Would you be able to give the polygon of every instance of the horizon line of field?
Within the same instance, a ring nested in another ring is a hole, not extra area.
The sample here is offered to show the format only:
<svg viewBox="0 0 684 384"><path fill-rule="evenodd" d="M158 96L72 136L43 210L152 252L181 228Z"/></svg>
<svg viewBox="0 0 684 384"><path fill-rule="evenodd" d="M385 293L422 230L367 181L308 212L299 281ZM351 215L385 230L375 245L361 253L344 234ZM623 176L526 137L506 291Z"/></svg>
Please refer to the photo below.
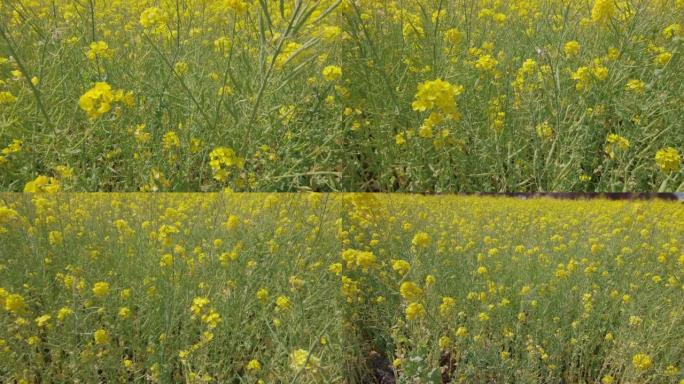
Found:
<svg viewBox="0 0 684 384"><path fill-rule="evenodd" d="M425 196L446 197L451 196L474 197L512 198L523 200L545 198L563 200L591 200L595 199L612 200L660 200L684 202L684 192L665 193L645 192L461 192L457 193L427 192L390 193L376 192L230 192L234 195L246 194L251 195L290 194L294 195L311 193L349 195L375 195L379 196L386 195L408 196L412 195ZM222 192L158 192L154 193L144 192L68 192L46 193L6 192L0 192L0 196L5 195L89 195L107 194L120 195L134 195L141 194L153 196L158 195L217 194Z"/></svg>

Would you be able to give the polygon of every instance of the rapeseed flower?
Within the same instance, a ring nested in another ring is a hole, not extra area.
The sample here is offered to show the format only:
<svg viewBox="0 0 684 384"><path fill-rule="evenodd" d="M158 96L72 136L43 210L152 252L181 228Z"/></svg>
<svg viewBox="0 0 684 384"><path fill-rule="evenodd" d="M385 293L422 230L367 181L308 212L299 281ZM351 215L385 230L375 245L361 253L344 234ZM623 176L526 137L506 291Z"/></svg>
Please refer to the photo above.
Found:
<svg viewBox="0 0 684 384"><path fill-rule="evenodd" d="M405 312L407 320L411 321L425 317L426 313L424 306L422 304L413 302L409 304L406 308Z"/></svg>
<svg viewBox="0 0 684 384"><path fill-rule="evenodd" d="M568 57L572 57L576 56L580 53L581 47L581 46L578 42L573 40L568 42L564 45L564 52Z"/></svg>
<svg viewBox="0 0 684 384"><path fill-rule="evenodd" d="M95 283L92 289L93 294L97 297L100 298L106 297L110 292L110 287L109 283L105 282L98 282L96 283Z"/></svg>
<svg viewBox="0 0 684 384"><path fill-rule="evenodd" d="M251 359L245 366L245 368L248 372L253 373L257 372L261 370L261 365L259 361L255 359Z"/></svg>
<svg viewBox="0 0 684 384"><path fill-rule="evenodd" d="M657 165L661 170L662 172L667 173L678 172L681 167L681 157L679 153L676 149L671 147L668 147L658 150L655 156L655 160Z"/></svg>
<svg viewBox="0 0 684 384"><path fill-rule="evenodd" d="M105 345L109 343L109 336L106 330L104 329L99 329L94 332L93 336L96 344L99 345Z"/></svg>
<svg viewBox="0 0 684 384"><path fill-rule="evenodd" d="M225 147L216 147L209 153L210 160L209 164L213 172L214 179L221 182L225 181L229 178L231 169L233 168L242 169L244 163L244 159L237 157L233 149Z"/></svg>
<svg viewBox="0 0 684 384"><path fill-rule="evenodd" d="M633 366L637 369L642 371L646 371L650 369L652 367L653 363L652 358L648 355L643 353L639 353L634 355L633 354L632 362Z"/></svg>
<svg viewBox="0 0 684 384"><path fill-rule="evenodd" d="M423 294L423 290L415 283L408 281L406 281L401 284L400 289L400 294L403 298L409 302L415 302L421 299Z"/></svg>
<svg viewBox="0 0 684 384"><path fill-rule="evenodd" d="M431 81L427 81L418 85L418 91L412 104L412 108L416 111L424 111L435 108L446 114L451 114L456 112L456 102L455 97L463 93L464 87L453 85L441 79Z"/></svg>
<svg viewBox="0 0 684 384"><path fill-rule="evenodd" d="M414 235L414 236L412 240L412 244L417 247L427 247L431 244L432 240L429 234L425 232L419 232Z"/></svg>
<svg viewBox="0 0 684 384"><path fill-rule="evenodd" d="M301 370L309 371L313 373L317 372L320 367L320 358L312 355L309 351L302 349L297 349L293 351L289 354L290 362L290 366L293 370L298 371L303 371Z"/></svg>
<svg viewBox="0 0 684 384"><path fill-rule="evenodd" d="M339 79L342 75L342 70L339 66L327 66L322 70L322 74L325 80L328 81L333 81Z"/></svg>
<svg viewBox="0 0 684 384"><path fill-rule="evenodd" d="M607 24L616 13L615 0L595 0L591 13L592 21L599 24Z"/></svg>
<svg viewBox="0 0 684 384"><path fill-rule="evenodd" d="M27 183L24 188L24 192L31 193L54 193L60 191L60 185L59 180L55 178L42 175L40 175L33 180Z"/></svg>

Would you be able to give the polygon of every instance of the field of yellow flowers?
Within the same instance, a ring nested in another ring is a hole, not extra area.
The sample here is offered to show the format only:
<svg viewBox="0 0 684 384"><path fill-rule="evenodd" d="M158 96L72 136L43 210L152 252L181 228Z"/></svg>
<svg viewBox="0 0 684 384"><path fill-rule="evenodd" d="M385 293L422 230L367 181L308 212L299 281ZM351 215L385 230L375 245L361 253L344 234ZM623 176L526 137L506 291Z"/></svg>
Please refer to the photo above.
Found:
<svg viewBox="0 0 684 384"><path fill-rule="evenodd" d="M671 202L638 202L523 200L489 197L338 194L218 194L3 194L0 201L0 382L32 383L45 382L330 383L649 383L682 384L684 379L684 205Z"/></svg>
<svg viewBox="0 0 684 384"><path fill-rule="evenodd" d="M684 173L681 169L684 68L682 57L684 1L678 0L140 0L17 0L0 2L0 188L5 191L221 191L337 191L683 191Z"/></svg>

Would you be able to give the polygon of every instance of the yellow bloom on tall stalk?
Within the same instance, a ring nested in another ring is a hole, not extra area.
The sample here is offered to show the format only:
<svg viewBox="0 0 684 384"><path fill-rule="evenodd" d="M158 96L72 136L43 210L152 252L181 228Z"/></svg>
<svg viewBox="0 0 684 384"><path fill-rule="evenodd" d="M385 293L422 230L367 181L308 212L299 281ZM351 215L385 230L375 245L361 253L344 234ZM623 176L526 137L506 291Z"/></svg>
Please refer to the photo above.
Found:
<svg viewBox="0 0 684 384"><path fill-rule="evenodd" d="M655 156L656 163L663 173L667 173L678 172L681 167L681 157L679 153L676 149L671 147L669 147L658 150Z"/></svg>
<svg viewBox="0 0 684 384"><path fill-rule="evenodd" d="M366 271L374 266L376 259L375 255L371 252L366 251L362 251L357 253L356 258L356 265Z"/></svg>
<svg viewBox="0 0 684 384"><path fill-rule="evenodd" d="M581 47L578 41L568 41L564 46L564 52L568 57L572 57L576 56L580 53Z"/></svg>
<svg viewBox="0 0 684 384"><path fill-rule="evenodd" d="M276 300L276 310L279 311L283 311L288 310L291 306L291 302L289 298L287 296L281 295Z"/></svg>
<svg viewBox="0 0 684 384"><path fill-rule="evenodd" d="M17 101L17 98L11 93L7 91L3 91L1 92L0 93L0 105L7 104L11 104Z"/></svg>
<svg viewBox="0 0 684 384"><path fill-rule="evenodd" d="M99 41L95 42L92 42L86 55L91 62L97 58L111 58L112 54L107 43L103 41Z"/></svg>
<svg viewBox="0 0 684 384"><path fill-rule="evenodd" d="M261 369L261 365L258 360L254 359L250 360L245 366L245 368L248 372L252 373L257 372Z"/></svg>
<svg viewBox="0 0 684 384"><path fill-rule="evenodd" d="M636 79L630 79L627 83L625 87L625 90L631 92L638 93L642 93L645 91L646 87L646 83L640 80Z"/></svg>
<svg viewBox="0 0 684 384"><path fill-rule="evenodd" d="M56 178L40 175L37 178L27 183L24 188L24 192L31 193L54 193L60 191L60 183Z"/></svg>
<svg viewBox="0 0 684 384"><path fill-rule="evenodd" d="M392 263L392 269L402 276L406 275L409 271L411 267L409 263L407 261L403 260L394 260Z"/></svg>
<svg viewBox="0 0 684 384"><path fill-rule="evenodd" d="M640 353L633 355L632 362L633 366L637 369L643 371L649 370L652 366L653 362L652 363L652 359L649 355L641 353Z"/></svg>
<svg viewBox="0 0 684 384"><path fill-rule="evenodd" d="M414 236L412 240L412 244L417 247L428 247L431 243L431 238L429 234L425 232L419 232L414 235Z"/></svg>
<svg viewBox="0 0 684 384"><path fill-rule="evenodd" d="M146 9L142 12L139 20L141 25L146 29L151 28L155 28L164 23L166 19L166 15L160 8L156 7L151 7Z"/></svg>
<svg viewBox="0 0 684 384"><path fill-rule="evenodd" d="M615 0L596 0L592 9L591 14L593 22L600 24L605 24L609 22L611 18L615 15Z"/></svg>
<svg viewBox="0 0 684 384"><path fill-rule="evenodd" d="M241 170L244 165L244 159L237 157L233 149L225 147L216 147L209 153L210 160L209 164L213 172L214 179L218 181L226 181L229 177L231 168L235 167Z"/></svg>
<svg viewBox="0 0 684 384"><path fill-rule="evenodd" d="M49 320L52 318L51 315L47 314L40 316L35 319L36 324L40 329L49 325Z"/></svg>
<svg viewBox="0 0 684 384"><path fill-rule="evenodd" d="M425 317L426 313L425 309L423 305L419 303L410 303L405 310L406 318L410 321Z"/></svg>
<svg viewBox="0 0 684 384"><path fill-rule="evenodd" d="M110 287L108 283L106 282L99 282L95 283L92 289L93 294L97 297L100 298L104 297L108 295L110 291Z"/></svg>
<svg viewBox="0 0 684 384"><path fill-rule="evenodd" d="M456 300L454 298L450 297L443 297L439 308L441 316L447 316L451 311L455 305L456 304Z"/></svg>
<svg viewBox="0 0 684 384"><path fill-rule="evenodd" d="M615 159L615 150L618 149L622 151L626 151L630 146L630 142L625 138L616 134L609 134L606 139L606 143L605 150L606 154L608 154L611 159Z"/></svg>
<svg viewBox="0 0 684 384"><path fill-rule="evenodd" d="M93 335L96 344L100 345L104 345L109 343L109 337L106 330L102 329L98 329L100 330L95 331Z"/></svg>
<svg viewBox="0 0 684 384"><path fill-rule="evenodd" d="M455 97L463 93L465 87L450 84L449 82L439 79L431 81L426 81L418 85L418 90L413 101L412 106L413 110L418 111L425 111L429 109L436 108L442 112L447 114L456 113L456 102Z"/></svg>
<svg viewBox="0 0 684 384"><path fill-rule="evenodd" d="M406 281L401 284L400 289L400 294L403 298L409 302L414 302L419 301L423 294L423 290L416 284L410 281Z"/></svg>
<svg viewBox="0 0 684 384"><path fill-rule="evenodd" d="M290 366L293 370L298 371L304 370L309 371L315 373L320 366L320 358L314 356L307 351L303 349L297 349L293 351L289 354L290 362Z"/></svg>
<svg viewBox="0 0 684 384"><path fill-rule="evenodd" d="M551 127L547 121L546 121L542 123L538 125L537 125L535 129L538 137L545 140L550 140L553 136L554 132L552 127Z"/></svg>
<svg viewBox="0 0 684 384"><path fill-rule="evenodd" d="M109 112L111 110L113 102L122 102L129 106L134 106L133 92L125 92L122 90L112 90L111 86L105 82L97 82L94 86L83 94L79 100L79 105L88 115L90 119L95 119Z"/></svg>
<svg viewBox="0 0 684 384"><path fill-rule="evenodd" d="M27 307L23 297L18 294L9 294L5 299L4 307L6 311L11 312L15 314L21 314L26 311Z"/></svg>
<svg viewBox="0 0 684 384"><path fill-rule="evenodd" d="M339 79L342 75L342 70L339 66L327 66L322 70L322 74L326 81L333 81Z"/></svg>

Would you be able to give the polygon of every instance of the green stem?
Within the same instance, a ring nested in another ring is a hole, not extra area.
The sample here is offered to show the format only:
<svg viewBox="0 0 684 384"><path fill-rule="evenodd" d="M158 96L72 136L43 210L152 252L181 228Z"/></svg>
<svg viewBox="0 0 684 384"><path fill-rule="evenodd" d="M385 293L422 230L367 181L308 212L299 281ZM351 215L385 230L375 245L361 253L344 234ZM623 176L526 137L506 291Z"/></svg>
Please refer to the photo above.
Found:
<svg viewBox="0 0 684 384"><path fill-rule="evenodd" d="M47 125L54 131L55 127L52 122L42 101L40 92L31 80L31 77L26 67L18 55L16 51L13 46L12 42L6 33L3 27L0 25L0 35L6 42L9 50L11 54L14 58L19 68L27 82L33 94L39 109L44 118Z"/></svg>

